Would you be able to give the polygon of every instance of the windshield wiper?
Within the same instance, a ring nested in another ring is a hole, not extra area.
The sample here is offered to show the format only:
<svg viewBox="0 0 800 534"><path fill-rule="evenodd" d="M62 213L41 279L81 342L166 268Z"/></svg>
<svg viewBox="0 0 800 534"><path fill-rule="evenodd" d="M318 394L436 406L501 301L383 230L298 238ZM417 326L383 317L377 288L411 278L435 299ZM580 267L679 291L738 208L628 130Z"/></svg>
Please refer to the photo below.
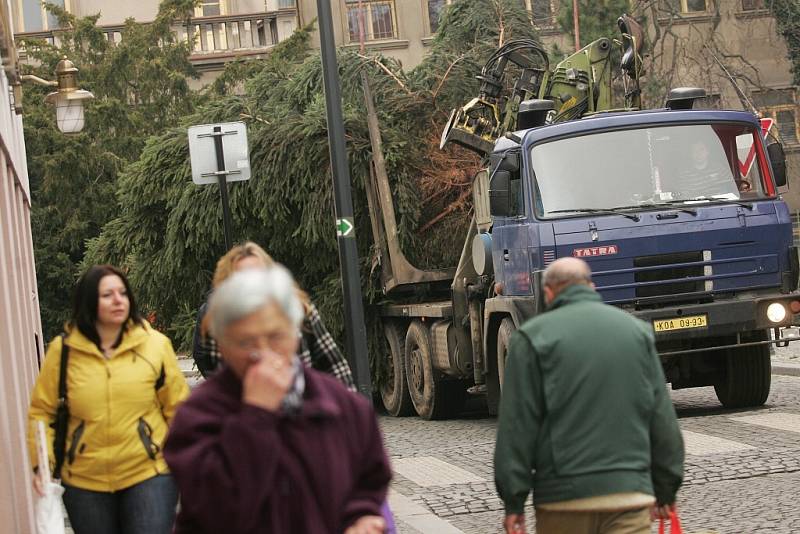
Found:
<svg viewBox="0 0 800 534"><path fill-rule="evenodd" d="M699 197L684 199L676 199L663 201L658 203L659 204L673 205L682 204L689 202L701 202L705 201L712 202L728 202L736 204L751 211L754 207L752 203L744 202L740 200L723 197L715 197L699 196Z"/></svg>
<svg viewBox="0 0 800 534"><path fill-rule="evenodd" d="M620 215L637 222L641 219L637 214L631 214L618 211L618 208L605 209L589 208L574 208L572 209L565 209L550 211L546 214L563 213L571 212L578 213L612 214Z"/></svg>
<svg viewBox="0 0 800 534"><path fill-rule="evenodd" d="M732 203L752 211L754 207L753 203L745 202L737 199L721 198L716 196L712 196L711 199L715 201L723 201Z"/></svg>
<svg viewBox="0 0 800 534"><path fill-rule="evenodd" d="M613 209L617 209L656 208L662 208L673 209L677 211L681 211L693 215L697 216L697 210L692 208L686 207L675 207L672 200L667 202L651 203L645 203L636 205L624 206L618 206Z"/></svg>

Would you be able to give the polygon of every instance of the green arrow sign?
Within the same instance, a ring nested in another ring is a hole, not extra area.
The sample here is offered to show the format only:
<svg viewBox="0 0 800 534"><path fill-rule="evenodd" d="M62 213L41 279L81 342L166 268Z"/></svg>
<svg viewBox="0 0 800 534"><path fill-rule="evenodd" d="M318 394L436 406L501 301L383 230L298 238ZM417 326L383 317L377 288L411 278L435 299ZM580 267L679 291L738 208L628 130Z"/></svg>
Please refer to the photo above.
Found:
<svg viewBox="0 0 800 534"><path fill-rule="evenodd" d="M337 237L354 237L354 224L352 218L342 218L336 220Z"/></svg>

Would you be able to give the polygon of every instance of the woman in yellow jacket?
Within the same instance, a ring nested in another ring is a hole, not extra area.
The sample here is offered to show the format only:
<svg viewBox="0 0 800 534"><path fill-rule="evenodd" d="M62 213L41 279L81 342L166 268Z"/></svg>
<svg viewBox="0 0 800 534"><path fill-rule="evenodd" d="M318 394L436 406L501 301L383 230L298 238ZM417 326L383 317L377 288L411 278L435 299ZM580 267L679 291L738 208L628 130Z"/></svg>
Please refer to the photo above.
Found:
<svg viewBox="0 0 800 534"><path fill-rule="evenodd" d="M189 391L168 338L155 330L139 316L134 297L124 274L110 265L95 265L82 276L76 287L72 317L64 337L58 336L50 344L33 392L29 414L29 448L34 465L37 461L32 438L36 420L44 421L48 429L48 443L53 446L53 431L50 427L56 414L62 342L68 347L67 398L70 413L64 462L61 475L65 491L63 498L74 534L168 534L172 529L177 501L177 490L160 451L178 404L188 396ZM41 494L41 480L34 476L34 486Z"/></svg>

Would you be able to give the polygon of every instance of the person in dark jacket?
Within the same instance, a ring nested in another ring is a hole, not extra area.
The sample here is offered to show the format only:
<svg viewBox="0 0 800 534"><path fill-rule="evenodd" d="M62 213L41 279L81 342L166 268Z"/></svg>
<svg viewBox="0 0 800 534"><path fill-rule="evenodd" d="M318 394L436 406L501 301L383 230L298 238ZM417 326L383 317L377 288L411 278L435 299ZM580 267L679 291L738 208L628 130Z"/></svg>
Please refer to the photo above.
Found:
<svg viewBox="0 0 800 534"><path fill-rule="evenodd" d="M225 365L195 390L176 415L163 451L181 493L181 508L174 532L199 534L316 533L379 534L387 527L380 511L392 476L375 415L370 403L327 374L305 367L298 356L300 329L305 313L290 274L278 265L265 269L252 269L235 273L216 288L209 302L207 322L211 335L216 339Z"/></svg>
<svg viewBox="0 0 800 534"><path fill-rule="evenodd" d="M298 295L303 305L305 313L301 331L301 346L299 356L303 363L315 369L333 375L352 391L356 390L352 374L348 363L325 326L318 310L305 292L297 288ZM217 263L212 284L215 288L235 272L252 268L265 268L274 265L274 261L263 248L252 242L246 242L232 248ZM198 368L203 377L207 378L219 368L221 361L216 341L204 331L203 321L207 311L207 302L199 308L194 334L192 355Z"/></svg>
<svg viewBox="0 0 800 534"><path fill-rule="evenodd" d="M506 507L505 530L510 533L525 532L524 505L531 490L536 511L536 531L542 534L566 532L573 534L650 533L651 510L661 517L668 515L682 481L684 453L683 442L655 346L652 327L617 308L604 304L594 288L588 264L576 258L557 259L544 273L544 290L549 311L524 323L511 338L504 377L494 458L496 488Z"/></svg>

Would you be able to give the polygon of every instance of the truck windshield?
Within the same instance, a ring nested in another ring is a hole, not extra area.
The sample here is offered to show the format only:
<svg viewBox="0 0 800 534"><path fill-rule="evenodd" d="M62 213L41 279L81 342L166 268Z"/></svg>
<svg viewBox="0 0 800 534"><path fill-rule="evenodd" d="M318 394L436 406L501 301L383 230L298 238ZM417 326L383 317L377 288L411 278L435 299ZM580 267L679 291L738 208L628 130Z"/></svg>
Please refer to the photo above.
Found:
<svg viewBox="0 0 800 534"><path fill-rule="evenodd" d="M627 210L646 209L661 205L691 204L759 199L765 196L760 165L755 148L759 133L750 126L738 124L705 124L642 128L605 132L558 140L533 146L531 153L535 182L535 203L537 216L568 215L598 210Z"/></svg>

